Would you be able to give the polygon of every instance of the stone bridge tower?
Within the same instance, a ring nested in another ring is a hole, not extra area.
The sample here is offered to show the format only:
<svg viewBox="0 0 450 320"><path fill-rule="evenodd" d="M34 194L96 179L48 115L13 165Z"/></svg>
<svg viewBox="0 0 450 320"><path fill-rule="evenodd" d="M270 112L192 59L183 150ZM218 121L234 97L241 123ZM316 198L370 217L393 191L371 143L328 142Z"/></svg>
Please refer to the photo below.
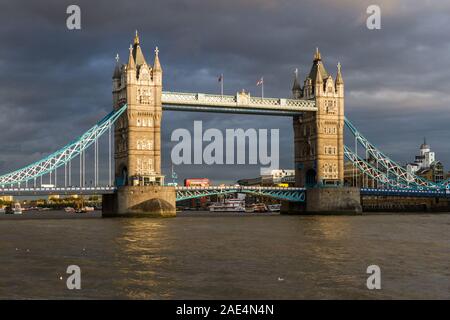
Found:
<svg viewBox="0 0 450 320"><path fill-rule="evenodd" d="M317 107L317 112L306 112L299 116L295 116L293 120L294 134L295 166L296 185L302 187L308 187L306 194L306 205L300 206L290 205L287 211L296 212L336 214L340 213L351 214L358 214L362 212L359 189L346 187L343 185L344 181L344 82L342 77L340 63L337 67L337 74L335 79L325 70L319 50L317 48L314 58L313 64L309 74L305 80L302 88L296 76L292 90L295 98L300 99L314 99Z"/></svg>
<svg viewBox="0 0 450 320"><path fill-rule="evenodd" d="M116 110L127 102L128 106L126 113L119 119L115 128L115 177L116 185L162 185L164 181L161 171L161 162L160 133L162 110L161 100L162 84L162 71L158 55L158 48L156 48L153 65L148 65L141 49L139 36L136 31L134 43L129 50L128 64L121 65L117 62L113 77L113 105Z"/></svg>
<svg viewBox="0 0 450 320"><path fill-rule="evenodd" d="M319 50L317 48L309 75L305 79L303 89L300 85L296 76L292 90L295 98L314 99L318 109L317 113L307 112L300 116L294 117L294 129L296 185L302 186L342 185L344 180L344 134L344 84L341 72L340 64L338 64L336 80L325 70Z"/></svg>
<svg viewBox="0 0 450 320"><path fill-rule="evenodd" d="M130 46L127 64L119 64L118 57L113 76L113 106L116 110L125 104L129 105L126 111L116 122L114 133L115 149L115 184L117 191L113 194L103 196L103 216L176 216L175 204L176 200L175 188L164 186L164 177L161 171L161 129L162 107L161 99L162 95L162 70L159 59L157 47L155 51L153 66L148 64L141 49L139 36L136 32L133 45Z"/></svg>

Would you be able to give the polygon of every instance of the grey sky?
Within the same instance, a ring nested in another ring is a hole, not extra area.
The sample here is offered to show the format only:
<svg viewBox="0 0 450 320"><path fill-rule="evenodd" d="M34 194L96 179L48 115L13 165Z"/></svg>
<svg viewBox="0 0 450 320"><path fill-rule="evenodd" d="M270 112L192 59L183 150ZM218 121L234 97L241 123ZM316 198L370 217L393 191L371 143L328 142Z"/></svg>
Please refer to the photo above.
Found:
<svg viewBox="0 0 450 320"><path fill-rule="evenodd" d="M450 75L450 3L442 1L349 1L301 0L177 1L158 0L146 1L8 1L2 0L0 14L0 128L0 173L4 173L39 159L64 145L91 126L111 109L111 79L116 51L125 61L135 28L139 30L143 50L148 60L152 62L154 46L158 46L164 74L164 90L219 92L217 76L224 72L226 93L233 94L244 87L254 95L260 94L255 82L264 75L266 96L289 97L294 68L299 67L301 79L309 72L315 47L319 46L327 70L335 76L337 62L341 61L346 90L346 114L371 141L400 163L412 160L424 136L448 170L450 165L450 114L448 110ZM170 134L176 127L192 129L194 120L203 120L204 127L229 128L279 128L281 139L281 167L293 167L292 123L291 118L166 112L163 118L163 168L170 168ZM233 181L241 177L258 176L260 166L182 166L175 168L180 177L209 177L216 181ZM82 9L82 31L69 31L66 27L66 7L77 3ZM382 11L382 29L374 31L366 29L366 9L369 4L379 4Z"/></svg>

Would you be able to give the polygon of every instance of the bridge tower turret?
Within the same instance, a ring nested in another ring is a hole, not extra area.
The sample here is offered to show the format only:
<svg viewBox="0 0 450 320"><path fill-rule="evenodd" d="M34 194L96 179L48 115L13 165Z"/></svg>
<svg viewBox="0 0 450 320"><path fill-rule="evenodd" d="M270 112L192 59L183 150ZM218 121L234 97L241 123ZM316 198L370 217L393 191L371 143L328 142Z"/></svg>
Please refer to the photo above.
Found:
<svg viewBox="0 0 450 320"><path fill-rule="evenodd" d="M305 99L314 99L318 110L314 113L308 112L294 118L295 161L296 181L297 186L336 185L342 185L344 178L344 154L343 145L344 113L344 85L339 63L336 81L328 73L323 64L320 51L316 49L310 73L306 78L305 83L301 97Z"/></svg>

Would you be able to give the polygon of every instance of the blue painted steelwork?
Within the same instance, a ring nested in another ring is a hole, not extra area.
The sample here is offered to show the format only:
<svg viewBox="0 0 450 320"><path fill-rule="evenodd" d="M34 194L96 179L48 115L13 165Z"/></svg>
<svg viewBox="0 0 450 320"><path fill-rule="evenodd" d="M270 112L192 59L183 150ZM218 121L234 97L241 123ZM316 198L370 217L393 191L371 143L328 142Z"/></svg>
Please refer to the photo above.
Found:
<svg viewBox="0 0 450 320"><path fill-rule="evenodd" d="M415 185L409 185L401 183L391 179L386 173L382 172L366 161L353 152L351 149L344 145L344 155L355 167L359 169L359 171L375 180L376 181L382 184L387 185L394 188L402 188L406 189L423 188Z"/></svg>
<svg viewBox="0 0 450 320"><path fill-rule="evenodd" d="M176 187L176 201L179 201L216 195L222 195L234 193L246 193L260 196L264 196L292 202L305 202L305 188L291 188L269 187L255 187L233 186L224 186L222 187Z"/></svg>
<svg viewBox="0 0 450 320"><path fill-rule="evenodd" d="M113 193L117 188L113 186L100 186L98 187L52 187L54 188L38 187L34 188L34 187L29 188L25 187L17 188L19 187L14 187L0 188L0 196L8 195L19 196L32 196L55 195L98 195L109 194Z"/></svg>
<svg viewBox="0 0 450 320"><path fill-rule="evenodd" d="M450 198L450 190L425 190L403 189L380 189L364 188L360 188L360 195L387 196L410 197L424 197L445 198Z"/></svg>
<svg viewBox="0 0 450 320"><path fill-rule="evenodd" d="M386 174L389 178L389 179L401 184L408 186L415 187L423 189L441 189L446 187L441 184L437 184L433 182L408 172L407 170L385 155L365 138L347 118L345 118L345 125L348 127L355 138L375 160L377 164L381 165L385 170ZM397 186L391 184L392 188ZM392 180L391 176L394 178Z"/></svg>
<svg viewBox="0 0 450 320"><path fill-rule="evenodd" d="M439 187L440 185L442 189L445 189L450 190L450 179L446 179L448 180L445 180L440 183L439 182Z"/></svg>
<svg viewBox="0 0 450 320"><path fill-rule="evenodd" d="M361 172L382 184L398 190L411 190L428 191L433 195L431 191L442 192L450 188L450 179L438 184L407 172L405 168L399 165L384 154L366 139L349 120L345 118L345 124L350 130L357 142L361 144L377 163L377 168L360 157L348 147L344 145L344 154ZM110 113L80 137L56 152L43 159L16 171L0 176L0 191L6 193L19 192L28 188L20 188L20 183L32 180L49 173L66 164L83 152L113 125L126 109L126 104L119 109ZM289 201L305 201L305 189L301 188L240 187L230 187L190 188L181 187L177 188L177 201L214 195L240 192L266 196ZM250 108L237 107L198 105L187 105L172 103L168 105L163 105L164 110L202 111L213 112L238 113L289 116L297 115L302 112L290 110L258 110ZM378 169L378 164L382 166L382 170ZM28 192L37 192L36 189ZM13 188L16 184L19 188ZM379 189L383 190L393 190L391 189ZM38 190L42 192L46 190Z"/></svg>
<svg viewBox="0 0 450 320"><path fill-rule="evenodd" d="M82 135L64 147L45 158L16 171L0 176L0 187L17 185L23 182L29 181L54 171L56 169L64 165L79 155L90 146L111 127L114 123L124 112L127 108L126 104L119 109L114 111L113 111L106 116L95 125Z"/></svg>

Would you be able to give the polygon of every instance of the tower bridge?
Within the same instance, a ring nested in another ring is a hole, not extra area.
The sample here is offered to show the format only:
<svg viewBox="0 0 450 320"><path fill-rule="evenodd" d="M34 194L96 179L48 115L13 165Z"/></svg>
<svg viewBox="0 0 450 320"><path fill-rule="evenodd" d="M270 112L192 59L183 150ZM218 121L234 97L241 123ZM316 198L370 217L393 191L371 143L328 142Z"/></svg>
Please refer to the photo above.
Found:
<svg viewBox="0 0 450 320"><path fill-rule="evenodd" d="M216 194L241 192L273 197L284 201L283 210L293 212L303 211L336 213L361 211L360 196L370 196L447 198L449 182L435 183L408 172L369 142L345 116L344 82L339 63L334 78L325 68L320 52L316 50L310 71L302 82L295 76L292 89L292 98L270 98L254 97L245 91L230 95L163 91L163 72L157 47L152 64L148 63L142 51L139 37L137 33L130 48L127 63L120 63L118 59L113 74L113 110L85 133L64 147L45 158L25 167L0 176L0 194L27 195L54 194L103 194L104 215L146 215L175 216L175 201ZM255 115L286 116L292 119L294 134L295 172L296 188L271 188L230 186L203 188L172 187L165 185L161 165L161 122L163 110L187 112L212 112ZM371 186L351 187L344 185L344 159L348 160L352 165L367 181L371 180ZM108 157L105 164L100 164L100 139L107 139ZM86 177L87 172L86 153L94 151L93 178ZM349 144L344 144L344 132L346 128L354 139ZM108 177L100 177L100 167L108 167Z"/></svg>

